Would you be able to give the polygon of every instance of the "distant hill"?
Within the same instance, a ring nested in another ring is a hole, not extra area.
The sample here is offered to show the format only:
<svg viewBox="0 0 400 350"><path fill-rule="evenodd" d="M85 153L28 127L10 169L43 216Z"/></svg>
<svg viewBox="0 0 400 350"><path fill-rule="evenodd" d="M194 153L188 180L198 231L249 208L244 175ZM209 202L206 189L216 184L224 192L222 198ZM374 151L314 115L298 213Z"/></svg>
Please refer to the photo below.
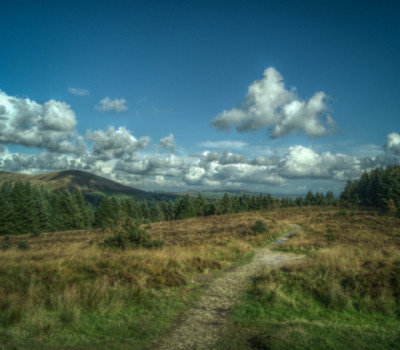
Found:
<svg viewBox="0 0 400 350"><path fill-rule="evenodd" d="M53 189L73 191L80 190L88 200L94 204L97 204L103 196L112 195L117 195L130 196L137 200L170 200L178 197L173 194L149 192L141 190L121 184L117 182L88 172L77 170L65 170L46 174L32 175L0 171L0 185L5 182L10 182L14 183L19 181L24 182L28 181L33 185L49 187Z"/></svg>

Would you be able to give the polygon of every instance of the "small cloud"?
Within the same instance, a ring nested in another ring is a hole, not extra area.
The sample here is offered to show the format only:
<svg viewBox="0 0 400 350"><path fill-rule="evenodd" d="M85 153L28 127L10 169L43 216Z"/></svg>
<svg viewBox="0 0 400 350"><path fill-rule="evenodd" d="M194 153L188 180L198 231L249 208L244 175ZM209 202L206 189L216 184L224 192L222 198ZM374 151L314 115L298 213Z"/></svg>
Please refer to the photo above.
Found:
<svg viewBox="0 0 400 350"><path fill-rule="evenodd" d="M151 109L153 114L158 115L167 114L171 112L171 110L169 109L161 109L155 106L152 106Z"/></svg>
<svg viewBox="0 0 400 350"><path fill-rule="evenodd" d="M116 112L122 112L128 109L126 105L127 101L124 99L116 99L112 100L108 97L106 97L100 101L98 105L95 106L95 109L101 112L115 111Z"/></svg>
<svg viewBox="0 0 400 350"><path fill-rule="evenodd" d="M248 143L241 141L236 141L224 140L222 141L206 141L199 143L199 146L202 147L216 149L240 150L241 150L248 146Z"/></svg>
<svg viewBox="0 0 400 350"><path fill-rule="evenodd" d="M88 90L80 88L77 88L69 87L68 90L72 95L79 96L86 96L90 95L90 92Z"/></svg>
<svg viewBox="0 0 400 350"><path fill-rule="evenodd" d="M161 139L160 138L160 143L163 148L166 148L170 150L171 152L175 152L176 146L175 140L174 139L174 135L171 133L170 135Z"/></svg>

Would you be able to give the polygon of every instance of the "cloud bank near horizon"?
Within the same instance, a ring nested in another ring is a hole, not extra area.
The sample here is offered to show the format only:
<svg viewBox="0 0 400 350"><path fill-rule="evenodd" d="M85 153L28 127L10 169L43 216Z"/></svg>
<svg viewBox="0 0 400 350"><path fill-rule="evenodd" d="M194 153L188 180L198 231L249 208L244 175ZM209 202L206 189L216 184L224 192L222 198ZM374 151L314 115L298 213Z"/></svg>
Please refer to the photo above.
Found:
<svg viewBox="0 0 400 350"><path fill-rule="evenodd" d="M317 181L328 189L343 187L346 180L359 177L363 171L400 162L400 134L393 132L387 135L387 139L379 154L374 157L349 155L344 153L318 152L311 148L300 145L288 146L280 155L276 154L271 155L271 150L266 148L262 155L251 157L244 153L251 146L247 142L226 140L201 142L196 146L202 149L200 153L192 154L178 152L175 137L172 133L160 139L158 144L152 142L149 136L136 136L127 128L110 126L105 130L87 130L84 135L79 135L76 129L77 119L74 111L64 102L51 100L41 104L26 98L13 97L0 90L0 168L6 171L33 173L41 173L69 169L85 170L120 181L128 185L145 189L174 189L186 187L242 188L274 190L296 183L297 188L309 188L308 181ZM293 93L284 90L277 72L269 70L265 79L269 80L272 73L275 82L263 82L272 85L277 84L283 97L271 99L293 103ZM22 146L28 149L41 149L38 153L29 152L25 153L10 151L15 146ZM319 127L308 129L318 134ZM315 107L314 110L325 110L325 107ZM311 98L304 105L313 103ZM243 119L243 126L250 121ZM281 101L275 105L284 106ZM304 121L311 116L299 119ZM319 119L312 119L317 123Z"/></svg>

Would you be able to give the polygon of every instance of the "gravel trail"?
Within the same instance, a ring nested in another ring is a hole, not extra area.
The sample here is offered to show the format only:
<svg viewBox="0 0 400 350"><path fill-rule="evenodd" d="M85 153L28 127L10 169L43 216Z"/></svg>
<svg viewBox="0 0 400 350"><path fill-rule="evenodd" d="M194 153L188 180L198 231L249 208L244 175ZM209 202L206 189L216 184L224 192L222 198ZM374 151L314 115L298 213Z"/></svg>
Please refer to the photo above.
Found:
<svg viewBox="0 0 400 350"><path fill-rule="evenodd" d="M199 299L192 308L186 311L184 316L158 344L154 346L154 349L164 350L171 349L183 349L188 350L213 349L215 345L227 330L229 312L234 305L245 292L252 277L266 267L282 266L285 262L300 260L304 258L302 256L289 254L280 252L274 252L269 249L285 241L301 229L301 227L293 223L291 229L277 240L265 247L256 249L254 257L250 263L238 267L230 271L225 272L213 281L204 294Z"/></svg>

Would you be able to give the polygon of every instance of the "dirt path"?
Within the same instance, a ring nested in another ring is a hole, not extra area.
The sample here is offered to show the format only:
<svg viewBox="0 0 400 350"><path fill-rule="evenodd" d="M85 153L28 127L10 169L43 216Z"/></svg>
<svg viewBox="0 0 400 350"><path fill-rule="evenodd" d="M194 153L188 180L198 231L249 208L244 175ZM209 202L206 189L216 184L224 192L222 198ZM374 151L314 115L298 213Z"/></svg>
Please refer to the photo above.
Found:
<svg viewBox="0 0 400 350"><path fill-rule="evenodd" d="M220 277L214 280L205 293L196 303L193 307L186 312L184 317L160 343L153 348L158 349L183 349L187 350L196 349L213 349L218 340L227 330L229 311L239 298L245 291L252 277L265 267L279 266L289 261L293 261L302 259L302 257L279 252L274 252L269 249L288 239L294 234L302 228L300 226L293 224L291 230L279 238L279 240L272 243L267 247L256 249L254 258L250 263L239 267L231 271L226 272Z"/></svg>

